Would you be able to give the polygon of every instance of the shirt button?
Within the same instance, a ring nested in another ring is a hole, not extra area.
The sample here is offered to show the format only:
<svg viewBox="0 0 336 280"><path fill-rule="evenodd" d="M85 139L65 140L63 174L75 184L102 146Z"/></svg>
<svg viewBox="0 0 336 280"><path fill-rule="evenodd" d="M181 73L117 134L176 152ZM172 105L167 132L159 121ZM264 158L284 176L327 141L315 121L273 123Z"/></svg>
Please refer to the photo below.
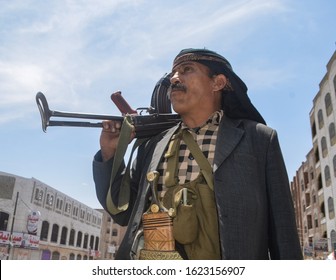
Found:
<svg viewBox="0 0 336 280"><path fill-rule="evenodd" d="M189 160L194 160L194 158L192 154L190 153L188 157Z"/></svg>

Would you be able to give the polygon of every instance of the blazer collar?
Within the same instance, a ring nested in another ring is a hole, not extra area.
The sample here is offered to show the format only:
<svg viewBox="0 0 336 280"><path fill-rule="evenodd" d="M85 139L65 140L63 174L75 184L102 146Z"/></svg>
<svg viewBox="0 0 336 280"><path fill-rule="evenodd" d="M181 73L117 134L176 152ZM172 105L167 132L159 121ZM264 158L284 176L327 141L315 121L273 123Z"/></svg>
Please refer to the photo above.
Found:
<svg viewBox="0 0 336 280"><path fill-rule="evenodd" d="M217 139L213 170L215 172L218 168L226 159L233 151L240 141L245 132L243 128L241 127L242 121L241 119L233 119L229 118L224 115L220 124ZM153 155L152 160L149 167L148 172L156 170L159 164L165 149L174 133L179 128L179 124L169 129L163 137L157 144L154 151Z"/></svg>
<svg viewBox="0 0 336 280"><path fill-rule="evenodd" d="M215 154L213 170L215 172L219 167L233 151L239 143L245 132L243 128L241 127L242 121L241 119L233 119L229 118L224 115L222 120L220 124L217 138Z"/></svg>

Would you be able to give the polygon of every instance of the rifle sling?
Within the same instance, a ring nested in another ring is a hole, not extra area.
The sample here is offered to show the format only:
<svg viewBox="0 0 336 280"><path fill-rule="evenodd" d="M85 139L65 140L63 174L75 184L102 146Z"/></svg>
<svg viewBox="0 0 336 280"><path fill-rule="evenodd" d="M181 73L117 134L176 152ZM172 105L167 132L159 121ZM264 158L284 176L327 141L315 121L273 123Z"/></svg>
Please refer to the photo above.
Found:
<svg viewBox="0 0 336 280"><path fill-rule="evenodd" d="M118 145L113 161L112 169L111 173L110 184L106 199L106 205L109 212L113 215L120 213L127 210L129 205L130 193L130 174L131 160L134 152L137 147L143 143L147 139L137 139L134 144L132 149L128 163L122 180L119 192L118 203L117 207L113 202L111 193L112 191L112 186L118 171L124 159L124 156L126 152L133 129L132 121L131 120L131 116L126 115L122 124Z"/></svg>

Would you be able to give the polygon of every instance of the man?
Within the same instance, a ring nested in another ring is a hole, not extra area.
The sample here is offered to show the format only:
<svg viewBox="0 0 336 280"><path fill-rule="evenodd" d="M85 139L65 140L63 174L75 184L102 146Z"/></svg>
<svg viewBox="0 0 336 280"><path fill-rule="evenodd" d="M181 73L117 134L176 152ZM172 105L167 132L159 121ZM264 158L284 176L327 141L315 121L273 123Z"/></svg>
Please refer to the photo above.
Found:
<svg viewBox="0 0 336 280"><path fill-rule="evenodd" d="M176 57L173 64L169 94L173 109L181 116L182 123L171 129L148 140L139 147L137 157L133 164L130 181L130 197L127 210L112 214L114 221L121 225L128 225L126 234L117 254L117 259L130 259L132 255L132 247L137 234L142 227L141 220L143 214L149 207L151 194L145 174L156 169L160 175L158 186L164 206L176 210L176 221L183 219L181 201L174 199L183 189L187 190L186 206L194 206L193 218L185 219L189 223L178 223L178 231L186 234L176 234L176 249L184 259L302 259L294 215L287 174L278 141L276 131L266 126L263 118L251 103L247 95L247 88L240 78L234 73L230 64L224 57L212 51L204 49L184 49ZM123 165L118 171L110 187L111 169L119 138L120 123L106 121L100 138L101 150L96 154L93 164L93 171L96 187L97 197L105 209L109 210L106 204L106 197L111 196L113 202L117 205L121 181L124 174ZM196 153L186 139L185 134L191 135L207 159L203 166L210 166L210 173L199 167L200 157L196 160ZM175 163L170 159L175 150L179 153Z"/></svg>

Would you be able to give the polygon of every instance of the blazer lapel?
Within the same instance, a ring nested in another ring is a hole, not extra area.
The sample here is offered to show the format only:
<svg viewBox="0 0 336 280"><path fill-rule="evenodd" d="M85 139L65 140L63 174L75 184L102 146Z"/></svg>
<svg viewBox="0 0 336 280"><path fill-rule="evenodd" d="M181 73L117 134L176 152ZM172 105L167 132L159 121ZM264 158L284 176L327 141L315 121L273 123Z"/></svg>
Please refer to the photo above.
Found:
<svg viewBox="0 0 336 280"><path fill-rule="evenodd" d="M215 155L214 162L213 171L215 172L219 167L226 159L232 152L238 144L244 134L244 130L238 126L243 122L237 119L231 119L224 116L219 128L217 139Z"/></svg>
<svg viewBox="0 0 336 280"><path fill-rule="evenodd" d="M151 162L148 169L148 172L156 170L159 164L164 151L174 133L179 127L179 125L178 125L169 129L167 132L163 137L157 144L154 150Z"/></svg>

